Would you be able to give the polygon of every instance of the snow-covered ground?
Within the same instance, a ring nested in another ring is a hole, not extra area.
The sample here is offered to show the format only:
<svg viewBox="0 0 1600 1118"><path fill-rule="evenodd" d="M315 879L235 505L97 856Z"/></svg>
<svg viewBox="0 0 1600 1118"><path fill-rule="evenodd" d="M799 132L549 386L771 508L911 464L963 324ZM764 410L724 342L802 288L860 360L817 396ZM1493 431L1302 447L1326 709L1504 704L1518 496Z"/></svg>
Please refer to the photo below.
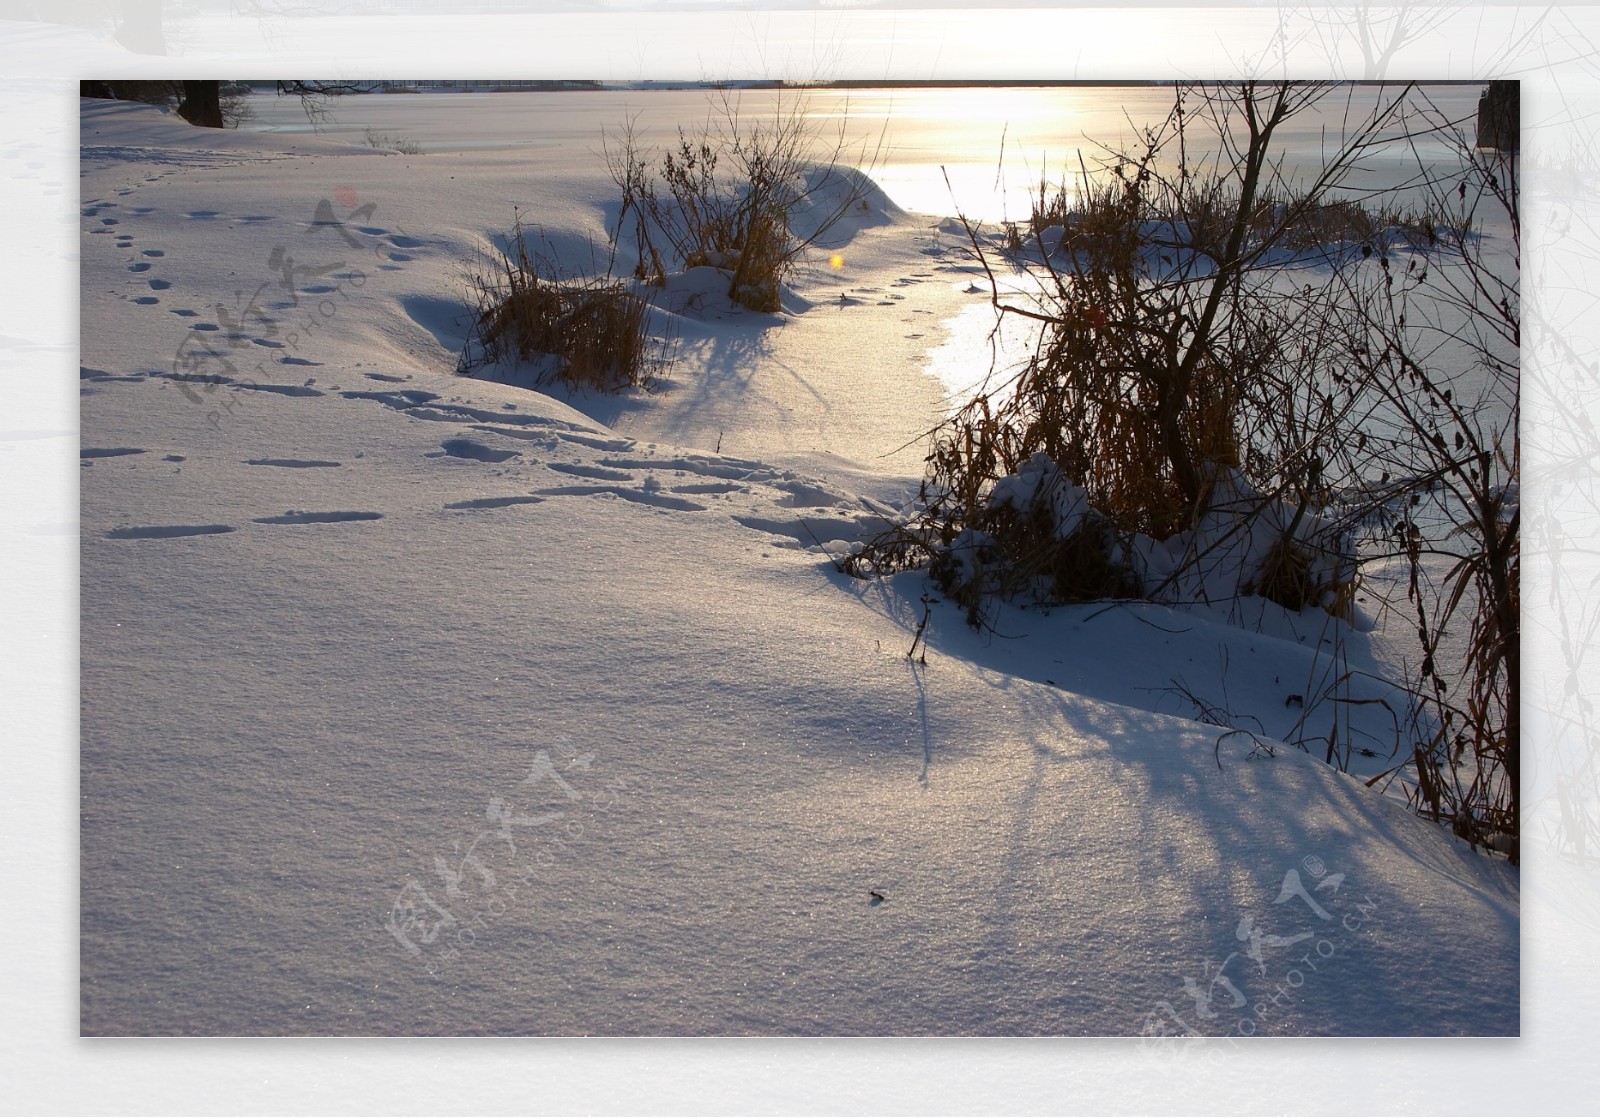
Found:
<svg viewBox="0 0 1600 1118"><path fill-rule="evenodd" d="M708 298L676 316L677 356L654 394L562 396L453 375L466 264L519 210L568 255L603 237L617 203L592 144L405 157L315 136L202 132L148 107L83 102L81 141L81 1027L86 1034L1032 1034L1176 1035L1517 1035L1520 1009L1519 874L1287 745L1332 647L1370 660L1369 637L1278 611L1259 628L1151 605L1001 612L994 635L977 634L915 574L857 583L829 560L878 529L916 492L919 436L945 405L926 360L962 307L983 298L933 215L909 215L877 195L837 251L798 274L790 313L760 316ZM1260 729L1233 735L1200 719L1204 705Z"/></svg>

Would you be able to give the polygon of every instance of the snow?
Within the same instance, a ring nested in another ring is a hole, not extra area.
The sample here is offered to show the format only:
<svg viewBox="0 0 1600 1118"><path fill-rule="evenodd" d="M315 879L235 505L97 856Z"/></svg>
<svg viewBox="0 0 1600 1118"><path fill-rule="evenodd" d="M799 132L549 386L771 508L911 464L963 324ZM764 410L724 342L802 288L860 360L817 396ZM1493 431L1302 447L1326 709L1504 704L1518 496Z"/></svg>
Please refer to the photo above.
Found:
<svg viewBox="0 0 1600 1118"><path fill-rule="evenodd" d="M922 435L947 404L926 357L973 295L960 258L930 253L936 217L907 214L881 194L812 261L777 316L738 311L705 275L675 278L656 313L671 319L678 350L657 391L602 398L455 376L464 266L523 208L570 259L615 217L604 168L587 146L404 157L314 136L199 132L150 108L82 103L81 444L81 1027L86 1034L1054 1035L1289 1035L1517 1035L1520 1015L1519 874L1285 741L1323 736L1334 664L1377 667L1365 633L1259 604L1198 610L1156 604L1001 610L992 633L976 632L915 573L864 583L837 573L832 560L882 529L916 492ZM1363 720L1348 740L1381 742L1381 726Z"/></svg>

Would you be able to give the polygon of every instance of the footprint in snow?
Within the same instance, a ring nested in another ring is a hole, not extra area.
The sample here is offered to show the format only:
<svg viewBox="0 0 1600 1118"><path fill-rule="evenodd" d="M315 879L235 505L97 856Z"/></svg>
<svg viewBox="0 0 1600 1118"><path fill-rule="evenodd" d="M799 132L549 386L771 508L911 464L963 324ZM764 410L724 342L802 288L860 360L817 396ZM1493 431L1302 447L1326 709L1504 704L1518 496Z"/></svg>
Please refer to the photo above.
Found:
<svg viewBox="0 0 1600 1118"><path fill-rule="evenodd" d="M149 262L137 262L128 266L128 271L138 273L150 270L152 266Z"/></svg>
<svg viewBox="0 0 1600 1118"><path fill-rule="evenodd" d="M323 391L304 385L289 385L244 382L235 384L237 388L293 397L319 397L325 395Z"/></svg>
<svg viewBox="0 0 1600 1118"><path fill-rule="evenodd" d="M672 486L669 491L675 493L698 495L713 495L726 494L734 492L751 492L750 487L732 482L707 482Z"/></svg>
<svg viewBox="0 0 1600 1118"><path fill-rule="evenodd" d="M520 452L494 449L467 438L455 438L444 441L441 445L444 454L452 457L489 463L499 463L520 456Z"/></svg>
<svg viewBox="0 0 1600 1118"><path fill-rule="evenodd" d="M219 534L232 532L236 529L230 525L212 524L210 525L176 525L140 526L115 529L106 532L106 537L113 539L165 539L191 536Z"/></svg>
<svg viewBox="0 0 1600 1118"><path fill-rule="evenodd" d="M614 485L608 486L592 486L570 485L539 490L540 495L551 496L606 496L667 510L697 512L706 511L706 506L680 498L669 496L656 490L644 489L636 490Z"/></svg>
<svg viewBox="0 0 1600 1118"><path fill-rule="evenodd" d="M617 470L572 463L554 462L548 464L550 469L563 473L600 480L619 481L629 481L633 480L633 475Z"/></svg>
<svg viewBox="0 0 1600 1118"><path fill-rule="evenodd" d="M301 525L358 521L369 521L382 519L383 514L375 512L352 511L312 512L291 510L280 516L254 518L255 523L274 525Z"/></svg>
<svg viewBox="0 0 1600 1118"><path fill-rule="evenodd" d="M147 452L141 448L117 447L113 448L80 448L80 459L102 458L142 454Z"/></svg>
<svg viewBox="0 0 1600 1118"><path fill-rule="evenodd" d="M245 464L255 466L268 466L286 468L334 468L342 466L342 462L327 460L308 460L273 458L259 458L246 460Z"/></svg>
<svg viewBox="0 0 1600 1118"><path fill-rule="evenodd" d="M543 497L529 495L470 499L446 504L444 508L448 510L489 510L519 505L543 503Z"/></svg>

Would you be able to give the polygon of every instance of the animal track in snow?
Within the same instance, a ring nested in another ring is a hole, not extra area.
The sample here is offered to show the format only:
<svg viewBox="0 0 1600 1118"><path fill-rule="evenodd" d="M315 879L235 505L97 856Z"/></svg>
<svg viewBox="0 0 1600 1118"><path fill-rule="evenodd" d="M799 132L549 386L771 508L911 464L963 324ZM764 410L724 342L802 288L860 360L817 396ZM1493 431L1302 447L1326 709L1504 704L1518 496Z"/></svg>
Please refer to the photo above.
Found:
<svg viewBox="0 0 1600 1118"><path fill-rule="evenodd" d="M519 451L498 450L464 437L452 438L441 443L444 454L452 457L490 463L500 463L521 455Z"/></svg>
<svg viewBox="0 0 1600 1118"><path fill-rule="evenodd" d="M235 382L233 386L243 389L266 392L291 397L319 397L325 395L322 391L303 385L286 385L245 382Z"/></svg>
<svg viewBox="0 0 1600 1118"><path fill-rule="evenodd" d="M118 448L81 448L79 457L85 459L114 457L147 453L144 449L140 448L116 447Z"/></svg>
<svg viewBox="0 0 1600 1118"><path fill-rule="evenodd" d="M636 444L634 440L623 438L606 438L580 434L570 430L557 431L557 438L567 442L593 449L608 452L619 452L633 449Z"/></svg>
<svg viewBox="0 0 1600 1118"><path fill-rule="evenodd" d="M484 510L495 509L517 505L543 503L544 497L529 495L525 496L491 497L466 500L446 504L444 508L450 510Z"/></svg>
<svg viewBox="0 0 1600 1118"><path fill-rule="evenodd" d="M291 510L280 516L254 518L255 523L274 525L300 525L360 521L382 520L383 514L375 512L355 511L314 512Z"/></svg>
<svg viewBox="0 0 1600 1118"><path fill-rule="evenodd" d="M819 485L796 478L777 478L765 481L769 485L785 493L777 502L780 507L799 508L838 507L847 505L851 502L848 496L825 488Z"/></svg>
<svg viewBox="0 0 1600 1118"><path fill-rule="evenodd" d="M307 460L272 458L247 459L245 464L256 466L267 466L287 468L333 468L342 466L342 462L325 460Z"/></svg>
<svg viewBox="0 0 1600 1118"><path fill-rule="evenodd" d="M863 542L888 530L891 523L887 518L872 514L864 514L858 517L841 517L837 515L810 516L789 518L774 518L744 515L735 515L731 518L748 528L794 539L802 545L816 544L825 545L835 541Z"/></svg>
<svg viewBox="0 0 1600 1118"><path fill-rule="evenodd" d="M634 447L633 440L605 439L573 433L588 429L560 419L505 410L497 411L441 401L439 394L417 389L399 389L386 391L341 391L343 398L372 400L420 420L471 424L473 428L522 439L545 439L554 436L598 449L616 451ZM539 434L527 433L529 428L537 430Z"/></svg>
<svg viewBox="0 0 1600 1118"><path fill-rule="evenodd" d="M541 495L552 496L611 496L632 502L669 510L698 512L707 510L705 506L686 500L666 495L657 491L628 489L620 486L586 486L573 485L538 490Z"/></svg>
<svg viewBox="0 0 1600 1118"><path fill-rule="evenodd" d="M733 482L707 482L670 486L669 492L699 495L708 495L725 494L733 492L751 493L750 487Z"/></svg>
<svg viewBox="0 0 1600 1118"><path fill-rule="evenodd" d="M211 525L174 525L129 527L109 530L106 534L107 538L116 539L166 539L190 536L220 534L234 532L235 528L229 525L213 524Z"/></svg>
<svg viewBox="0 0 1600 1118"><path fill-rule="evenodd" d="M418 389L379 392L375 391L345 391L340 394L345 398L373 400L399 411L408 411L421 405L438 399L438 394Z"/></svg>
<svg viewBox="0 0 1600 1118"><path fill-rule="evenodd" d="M574 463L553 462L548 464L550 469L565 473L599 480L622 481L631 481L634 475L617 470Z"/></svg>
<svg viewBox="0 0 1600 1118"><path fill-rule="evenodd" d="M773 470L760 464L736 459L710 459L694 454L669 458L601 458L600 465L621 469L646 470L692 474L738 481L765 480L773 476Z"/></svg>

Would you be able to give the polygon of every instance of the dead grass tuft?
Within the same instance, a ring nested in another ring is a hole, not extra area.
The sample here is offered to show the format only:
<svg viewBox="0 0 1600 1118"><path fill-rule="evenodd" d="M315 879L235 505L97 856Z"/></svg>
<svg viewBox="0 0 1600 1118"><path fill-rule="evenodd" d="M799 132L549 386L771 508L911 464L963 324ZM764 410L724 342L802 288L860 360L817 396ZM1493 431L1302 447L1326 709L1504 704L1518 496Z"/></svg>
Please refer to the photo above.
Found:
<svg viewBox="0 0 1600 1118"><path fill-rule="evenodd" d="M476 300L472 338L461 362L461 372L506 361L528 363L554 359L553 376L569 386L610 393L633 387L647 387L658 362L653 355L657 345L649 332L649 307L625 284L607 277L563 278L551 262L529 251L520 217L508 239L515 248L501 260L499 271L472 277L469 283Z"/></svg>

